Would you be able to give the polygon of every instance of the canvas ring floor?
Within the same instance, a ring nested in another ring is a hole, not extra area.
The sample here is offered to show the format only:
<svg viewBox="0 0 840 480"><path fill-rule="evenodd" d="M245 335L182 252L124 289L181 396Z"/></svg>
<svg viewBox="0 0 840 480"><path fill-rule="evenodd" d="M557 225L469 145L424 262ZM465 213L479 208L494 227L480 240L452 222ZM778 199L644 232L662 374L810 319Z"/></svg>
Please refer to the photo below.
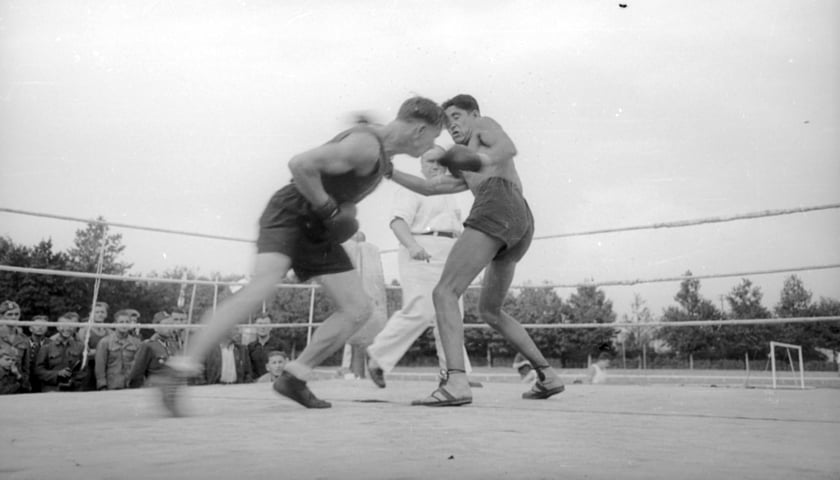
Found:
<svg viewBox="0 0 840 480"><path fill-rule="evenodd" d="M513 376L481 375L483 387L474 389L474 403L464 407L436 408L410 406L411 400L426 396L437 386L433 373L390 375L386 389L379 389L366 379L344 380L322 370L320 379L309 383L315 394L334 403L330 410L307 410L275 394L269 384L221 385L186 388L184 398L190 416L183 418L165 418L153 389L100 392L0 396L0 479L518 479L840 479L840 388L772 388L680 383L621 383L602 385L568 384L565 392L546 401L522 400L520 394L528 388Z"/></svg>

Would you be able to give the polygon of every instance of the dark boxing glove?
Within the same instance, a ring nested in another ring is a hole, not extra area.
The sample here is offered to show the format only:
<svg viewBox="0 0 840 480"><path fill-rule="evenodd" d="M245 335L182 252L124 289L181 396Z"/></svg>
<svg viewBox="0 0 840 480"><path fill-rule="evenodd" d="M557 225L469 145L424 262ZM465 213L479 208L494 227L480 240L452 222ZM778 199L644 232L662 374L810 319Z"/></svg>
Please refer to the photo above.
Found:
<svg viewBox="0 0 840 480"><path fill-rule="evenodd" d="M439 164L447 168L455 176L460 176L460 171L478 171L482 167L481 158L478 153L471 150L467 147L462 145L454 145L439 159Z"/></svg>
<svg viewBox="0 0 840 480"><path fill-rule="evenodd" d="M329 200L322 205L313 209L313 213L320 221L323 227L323 237L338 243L342 243L348 240L358 231L359 225L356 219L356 205L350 202L344 203L340 206L330 197Z"/></svg>

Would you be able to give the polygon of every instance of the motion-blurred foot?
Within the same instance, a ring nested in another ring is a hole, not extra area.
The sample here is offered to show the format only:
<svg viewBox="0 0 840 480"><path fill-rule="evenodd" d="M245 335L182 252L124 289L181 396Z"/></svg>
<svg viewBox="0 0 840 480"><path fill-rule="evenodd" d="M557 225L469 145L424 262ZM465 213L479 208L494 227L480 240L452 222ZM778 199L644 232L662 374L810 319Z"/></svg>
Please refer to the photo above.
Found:
<svg viewBox="0 0 840 480"><path fill-rule="evenodd" d="M298 403L307 408L331 408L331 403L317 398L308 388L305 381L301 380L287 372L284 371L278 379L274 382L273 387L276 392Z"/></svg>

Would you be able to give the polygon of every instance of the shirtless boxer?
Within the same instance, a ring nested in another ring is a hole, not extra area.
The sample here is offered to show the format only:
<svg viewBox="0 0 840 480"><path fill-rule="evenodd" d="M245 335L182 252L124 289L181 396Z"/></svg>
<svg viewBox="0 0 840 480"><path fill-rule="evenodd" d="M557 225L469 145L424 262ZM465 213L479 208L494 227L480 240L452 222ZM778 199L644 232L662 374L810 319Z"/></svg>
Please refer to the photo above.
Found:
<svg viewBox="0 0 840 480"><path fill-rule="evenodd" d="M447 364L447 370L438 387L429 397L414 401L412 405L435 406L457 406L472 403L472 396L461 353L463 342L463 321L458 306L458 299L482 270L486 268L479 303L479 316L509 341L535 368L538 378L530 390L522 394L523 399L546 399L564 390L564 385L521 324L500 309L512 281L517 262L523 257L531 242L534 230L533 216L522 192L522 185L513 161L517 151L512 141L497 122L481 115L477 102L472 96L461 94L442 104L446 117L446 126L455 144L439 161L453 173L426 180L398 171L393 171L391 179L401 185L423 195L448 194L471 190L475 197L474 204L466 221L464 233L458 238L447 259L441 278L433 292L437 322Z"/></svg>

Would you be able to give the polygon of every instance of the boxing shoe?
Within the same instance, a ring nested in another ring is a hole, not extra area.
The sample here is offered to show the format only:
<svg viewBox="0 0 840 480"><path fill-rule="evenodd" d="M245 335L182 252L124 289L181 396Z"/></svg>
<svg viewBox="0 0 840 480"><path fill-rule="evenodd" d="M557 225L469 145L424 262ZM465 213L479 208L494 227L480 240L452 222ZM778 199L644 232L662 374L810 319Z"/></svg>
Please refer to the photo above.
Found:
<svg viewBox="0 0 840 480"><path fill-rule="evenodd" d="M384 372L381 368L368 365L368 374L370 378L377 387L382 388L386 388L386 384L384 376Z"/></svg>
<svg viewBox="0 0 840 480"><path fill-rule="evenodd" d="M331 403L317 398L308 388L305 381L301 380L287 372L285 370L273 384L273 388L277 393L286 397L294 401L307 408L331 408Z"/></svg>
<svg viewBox="0 0 840 480"><path fill-rule="evenodd" d="M189 379L200 375L202 370L201 365L194 361L186 357L179 357L171 357L159 372L150 376L148 380L149 385L158 389L161 397L162 404L169 415L173 417L179 417L184 416L184 412L180 403L180 396Z"/></svg>
<svg viewBox="0 0 840 480"><path fill-rule="evenodd" d="M565 386L560 378L555 375L550 379L542 372L542 368L535 368L537 379L533 384L530 390L522 394L522 399L531 399L536 400L547 399L552 396L560 393L565 390Z"/></svg>

